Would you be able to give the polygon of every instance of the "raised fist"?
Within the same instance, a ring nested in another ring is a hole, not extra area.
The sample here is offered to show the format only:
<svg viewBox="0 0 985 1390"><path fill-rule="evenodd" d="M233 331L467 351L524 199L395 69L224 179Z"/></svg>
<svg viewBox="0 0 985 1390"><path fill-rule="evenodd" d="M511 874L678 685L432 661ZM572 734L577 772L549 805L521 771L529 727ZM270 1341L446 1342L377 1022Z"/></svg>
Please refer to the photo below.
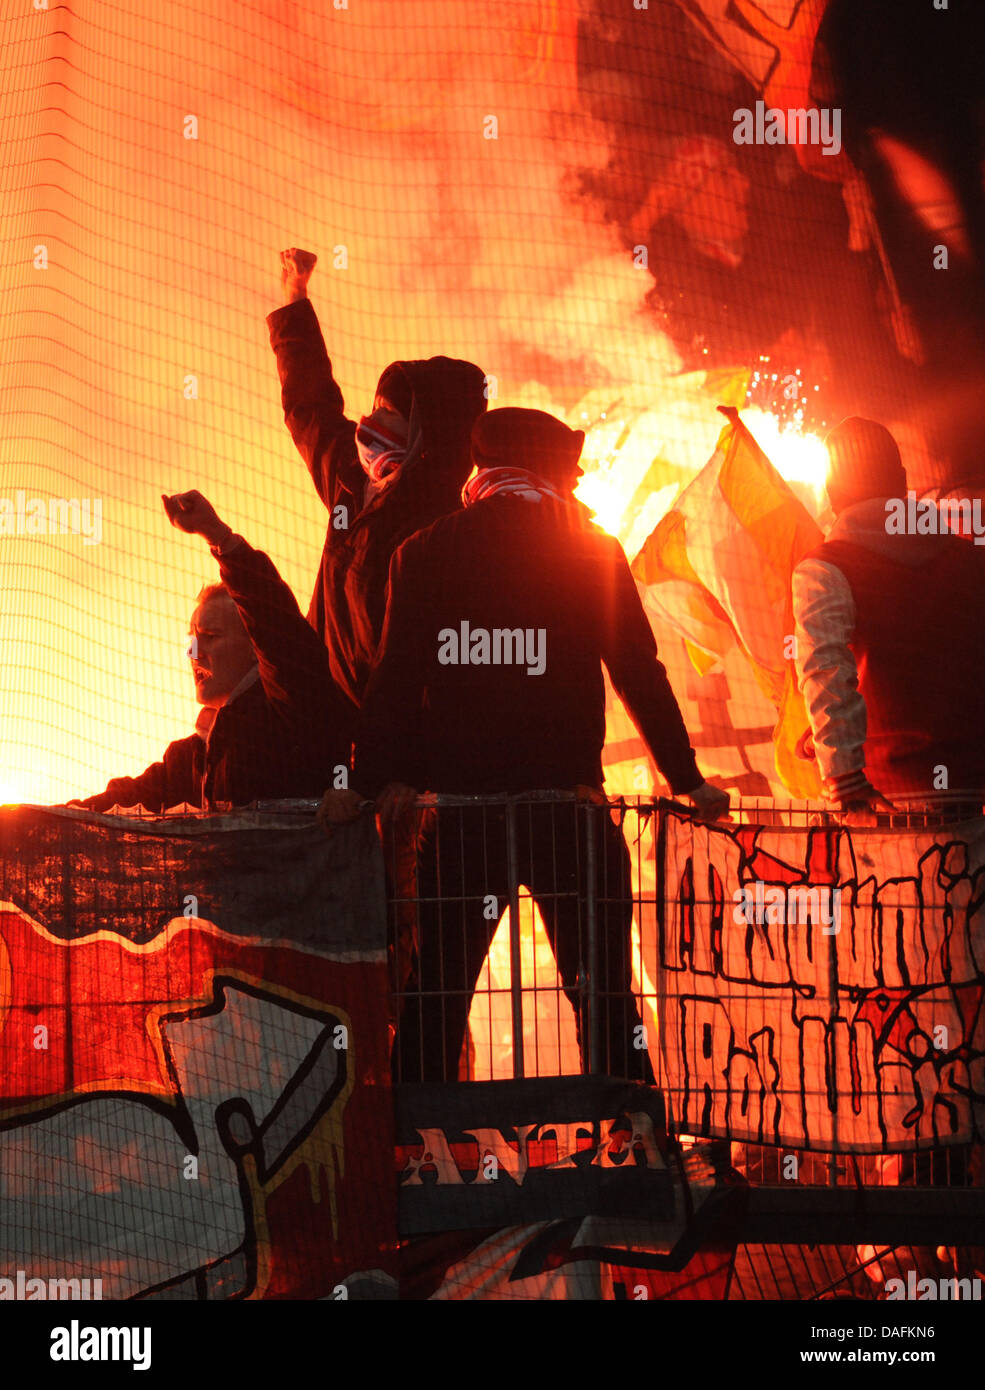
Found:
<svg viewBox="0 0 985 1390"><path fill-rule="evenodd" d="M281 252L281 279L286 302L291 303L307 297L307 284L317 260L317 255L297 248L290 248Z"/></svg>
<svg viewBox="0 0 985 1390"><path fill-rule="evenodd" d="M210 502L197 489L170 496L162 494L162 501L171 524L187 533L201 535L212 545L217 545L230 534L230 528L220 520Z"/></svg>

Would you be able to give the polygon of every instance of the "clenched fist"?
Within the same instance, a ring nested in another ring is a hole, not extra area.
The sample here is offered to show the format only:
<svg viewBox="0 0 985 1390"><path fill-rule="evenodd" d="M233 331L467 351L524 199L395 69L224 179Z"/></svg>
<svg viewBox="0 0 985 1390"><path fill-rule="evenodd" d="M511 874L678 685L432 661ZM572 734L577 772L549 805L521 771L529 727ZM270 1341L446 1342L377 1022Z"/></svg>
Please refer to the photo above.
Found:
<svg viewBox="0 0 985 1390"><path fill-rule="evenodd" d="M231 528L220 519L209 501L196 489L180 494L162 496L162 501L171 524L187 533L201 535L213 546L218 546L232 535Z"/></svg>
<svg viewBox="0 0 985 1390"><path fill-rule="evenodd" d="M281 280L286 303L292 303L307 297L307 285L317 260L317 255L297 248L290 248L281 252Z"/></svg>

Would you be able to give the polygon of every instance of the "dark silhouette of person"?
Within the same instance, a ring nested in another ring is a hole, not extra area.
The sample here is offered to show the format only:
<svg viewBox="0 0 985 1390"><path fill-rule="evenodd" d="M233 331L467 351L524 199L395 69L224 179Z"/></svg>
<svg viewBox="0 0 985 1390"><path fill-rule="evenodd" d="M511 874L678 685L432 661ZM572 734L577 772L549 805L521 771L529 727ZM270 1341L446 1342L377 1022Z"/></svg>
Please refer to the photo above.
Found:
<svg viewBox="0 0 985 1390"><path fill-rule="evenodd" d="M486 409L485 376L475 364L445 357L391 363L380 377L371 413L357 422L347 418L315 312L306 294L316 256L294 248L282 253L282 281L288 302L268 316L271 343L277 359L285 421L330 517L321 562L308 617L326 644L332 677L349 702L353 718L379 646L385 608L388 571L392 554L403 540L461 504L460 491L470 470L469 441L473 421Z"/></svg>
<svg viewBox="0 0 985 1390"><path fill-rule="evenodd" d="M629 853L605 804L601 758L605 732L604 665L674 793L690 796L700 813L712 817L728 810L728 796L704 783L620 544L594 525L574 495L584 435L541 411L501 408L476 421L471 454L478 471L464 489L465 506L404 543L394 556L381 652L367 689L356 747L352 786L378 800L383 822L398 819L419 790L454 793L574 791L568 802L534 801L515 812L516 871L538 905L576 1021L583 1059L587 1053L584 979L592 961L586 903L595 903L603 1068L617 1075L652 1078L631 987L630 939L632 894ZM407 1000L398 1029L401 1078L454 1079L471 999L499 914L508 898L510 845L507 812L502 808L440 808L419 849L418 997Z"/></svg>
<svg viewBox="0 0 985 1390"><path fill-rule="evenodd" d="M985 551L946 529L924 508L916 529L909 529L908 482L895 438L879 423L852 416L827 435L830 466L826 488L836 517L823 543L802 560L792 575L798 681L804 696L825 793L834 809L864 824L895 806L931 810L954 800L954 792L969 793L969 808L985 794Z"/></svg>

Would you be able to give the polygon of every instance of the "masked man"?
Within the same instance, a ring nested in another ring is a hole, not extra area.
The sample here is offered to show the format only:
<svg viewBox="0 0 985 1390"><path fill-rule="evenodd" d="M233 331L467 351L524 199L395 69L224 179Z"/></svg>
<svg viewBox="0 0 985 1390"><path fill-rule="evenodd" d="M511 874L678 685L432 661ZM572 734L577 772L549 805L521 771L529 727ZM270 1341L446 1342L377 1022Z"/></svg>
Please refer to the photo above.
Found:
<svg viewBox="0 0 985 1390"><path fill-rule="evenodd" d="M308 618L326 644L333 679L354 708L360 706L368 675L378 649L386 603L387 578L392 554L404 539L461 505L460 491L470 470L469 441L473 421L486 410L485 377L475 364L443 357L391 363L379 379L372 411L358 422L347 418L315 312L306 294L316 257L311 253L293 249L282 253L282 282L287 303L268 316L270 339L277 360L286 423L330 517L326 539Z"/></svg>
<svg viewBox="0 0 985 1390"><path fill-rule="evenodd" d="M811 726L814 748L828 801L850 823L875 823L876 814L896 809L932 810L955 804L965 813L980 808L985 789L985 551L954 534L926 527L927 508L914 528L908 524L908 481L894 437L879 423L853 416L831 431L826 440L830 461L827 490L836 518L823 543L799 563L792 575L797 671Z"/></svg>

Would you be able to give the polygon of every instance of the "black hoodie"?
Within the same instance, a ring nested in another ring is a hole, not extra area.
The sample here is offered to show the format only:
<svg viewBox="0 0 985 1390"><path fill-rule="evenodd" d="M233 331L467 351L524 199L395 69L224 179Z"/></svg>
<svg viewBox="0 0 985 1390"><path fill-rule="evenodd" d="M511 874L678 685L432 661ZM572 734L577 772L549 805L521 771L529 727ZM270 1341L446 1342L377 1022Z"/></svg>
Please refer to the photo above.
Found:
<svg viewBox="0 0 985 1390"><path fill-rule="evenodd" d="M334 379L321 331L310 301L304 299L270 313L267 320L278 366L286 424L331 517L308 619L326 642L333 679L355 706L361 704L365 686L378 649L386 606L387 582L391 556L405 539L461 505L460 491L471 469L469 448L472 425L486 407L483 372L472 363L441 357L398 364L413 390L411 440L420 424L421 447L389 485L365 503L366 479L355 446L356 423L345 416L342 394Z"/></svg>

